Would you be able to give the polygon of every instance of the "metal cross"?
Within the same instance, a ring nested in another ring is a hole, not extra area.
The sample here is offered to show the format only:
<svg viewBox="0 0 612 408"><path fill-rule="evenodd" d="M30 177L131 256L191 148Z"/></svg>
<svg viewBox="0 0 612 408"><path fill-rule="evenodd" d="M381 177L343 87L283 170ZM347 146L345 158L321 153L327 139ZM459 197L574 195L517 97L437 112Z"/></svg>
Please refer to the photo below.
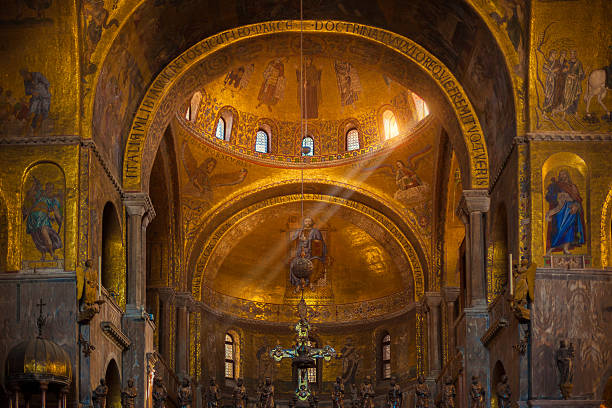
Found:
<svg viewBox="0 0 612 408"><path fill-rule="evenodd" d="M46 306L41 297L39 304L35 305L39 307L39 317L37 318L38 336L39 338L42 337L42 329L46 321L46 319L43 315L43 306Z"/></svg>
<svg viewBox="0 0 612 408"><path fill-rule="evenodd" d="M309 335L310 325L308 321L308 315L312 315L302 296L297 308L300 319L295 327L296 335L296 342L293 348L283 349L279 344L270 351L270 355L275 361L279 362L284 358L288 358L292 360L292 365L296 367L298 371L298 384L295 392L297 399L304 401L308 400L313 406L312 399L312 394L308 386L308 377L307 373L308 369L315 367L317 359L323 359L329 361L336 356L336 352L331 346L327 345L322 348L315 348L310 346Z"/></svg>

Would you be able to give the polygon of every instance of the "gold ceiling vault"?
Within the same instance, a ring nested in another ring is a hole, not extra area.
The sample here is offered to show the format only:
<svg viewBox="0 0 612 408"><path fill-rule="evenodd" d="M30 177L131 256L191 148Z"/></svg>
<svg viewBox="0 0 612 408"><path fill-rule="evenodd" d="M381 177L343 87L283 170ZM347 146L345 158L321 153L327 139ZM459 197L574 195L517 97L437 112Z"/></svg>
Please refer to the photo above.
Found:
<svg viewBox="0 0 612 408"><path fill-rule="evenodd" d="M282 32L299 32L301 27L305 33L321 33L340 34L361 38L397 52L418 66L437 86L445 96L447 103L452 108L463 135L465 146L469 156L470 184L471 188L489 188L489 166L487 149L484 136L477 116L462 86L447 67L421 46L409 39L388 31L369 26L339 21L327 21L307 20L301 25L299 21L284 20L254 24L236 28L222 32L199 42L166 66L149 87L135 115L128 138L123 160L123 185L126 190L137 191L145 189L153 157L160 139L173 114L174 107L181 105L187 97L197 90L192 87L198 80L191 71L192 67L204 60L214 52L242 40Z"/></svg>
<svg viewBox="0 0 612 408"><path fill-rule="evenodd" d="M414 281L414 299L420 299L424 292L424 282L423 267L415 249L410 241L396 225L388 218L376 210L361 203L344 198L322 194L304 194L303 198L301 194L290 194L282 196L269 198L258 202L242 210L226 220L216 228L214 232L210 234L198 258L192 283L191 292L195 298L201 300L204 276L215 249L224 236L233 226L252 214L267 208L283 204L300 202L301 200L327 203L342 206L358 212L377 223L393 237L402 249L404 256L409 262Z"/></svg>

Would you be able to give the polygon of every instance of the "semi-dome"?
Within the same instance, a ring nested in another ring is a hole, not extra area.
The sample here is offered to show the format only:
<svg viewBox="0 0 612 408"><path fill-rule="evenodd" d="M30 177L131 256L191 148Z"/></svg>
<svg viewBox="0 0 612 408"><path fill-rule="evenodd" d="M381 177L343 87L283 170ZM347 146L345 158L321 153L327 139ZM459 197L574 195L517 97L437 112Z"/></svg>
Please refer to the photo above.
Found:
<svg viewBox="0 0 612 408"><path fill-rule="evenodd" d="M266 41L253 39L241 46L229 47L226 52L236 56L236 62L221 69L178 110L177 117L180 124L195 136L231 154L282 167L300 166L304 164L322 166L337 164L339 159L351 159L378 151L386 147L408 139L425 123L423 119L430 113L425 101L399 81L381 65L382 56L375 53L360 40L338 35L323 36L312 34L304 36L304 53L300 54L300 37L296 34L280 34Z"/></svg>

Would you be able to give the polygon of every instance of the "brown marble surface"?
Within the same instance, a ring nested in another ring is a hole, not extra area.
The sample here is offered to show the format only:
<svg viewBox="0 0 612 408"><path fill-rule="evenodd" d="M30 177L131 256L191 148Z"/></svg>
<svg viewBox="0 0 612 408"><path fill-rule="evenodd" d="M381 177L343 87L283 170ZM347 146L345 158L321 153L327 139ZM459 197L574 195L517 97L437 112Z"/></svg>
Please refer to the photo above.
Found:
<svg viewBox="0 0 612 408"><path fill-rule="evenodd" d="M612 271L590 270L568 270L538 269L536 274L535 297L532 307L532 335L531 365L532 399L560 399L561 395L558 385L559 378L555 360L555 355L560 340L564 339L574 344L576 355L574 362L574 381L573 396L582 399L596 399L601 397L606 379L606 372L612 363Z"/></svg>

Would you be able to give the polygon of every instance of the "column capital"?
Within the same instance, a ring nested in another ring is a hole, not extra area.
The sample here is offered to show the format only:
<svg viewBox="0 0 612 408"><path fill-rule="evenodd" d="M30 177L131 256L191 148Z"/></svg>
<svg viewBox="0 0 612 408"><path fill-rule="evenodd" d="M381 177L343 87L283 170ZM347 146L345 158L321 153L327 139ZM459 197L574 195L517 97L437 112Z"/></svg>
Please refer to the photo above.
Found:
<svg viewBox="0 0 612 408"><path fill-rule="evenodd" d="M157 291L159 296L162 301L167 302L171 301L176 295L176 293L174 289L170 287L159 287L161 288L157 288Z"/></svg>
<svg viewBox="0 0 612 408"><path fill-rule="evenodd" d="M488 192L485 190L464 190L459 204L457 210L457 214L463 213L468 214L476 212L484 213L489 211L490 203L490 198Z"/></svg>
<svg viewBox="0 0 612 408"><path fill-rule="evenodd" d="M189 308L193 302L194 301L192 296L191 293L187 292L179 292L177 293L176 294L176 303L177 307L182 307Z"/></svg>
<svg viewBox="0 0 612 408"><path fill-rule="evenodd" d="M442 296L440 292L425 292L425 294L424 299L428 306L431 307L437 307L441 304Z"/></svg>
<svg viewBox="0 0 612 408"><path fill-rule="evenodd" d="M134 192L130 193L125 193L123 196L123 202L127 210L129 215L143 215L146 213L148 218L151 219L155 217L155 211L152 203L150 198L148 194L143 192Z"/></svg>
<svg viewBox="0 0 612 408"><path fill-rule="evenodd" d="M442 291L445 301L449 302L453 302L456 301L460 293L460 288L458 287L453 287L447 286L442 289Z"/></svg>

